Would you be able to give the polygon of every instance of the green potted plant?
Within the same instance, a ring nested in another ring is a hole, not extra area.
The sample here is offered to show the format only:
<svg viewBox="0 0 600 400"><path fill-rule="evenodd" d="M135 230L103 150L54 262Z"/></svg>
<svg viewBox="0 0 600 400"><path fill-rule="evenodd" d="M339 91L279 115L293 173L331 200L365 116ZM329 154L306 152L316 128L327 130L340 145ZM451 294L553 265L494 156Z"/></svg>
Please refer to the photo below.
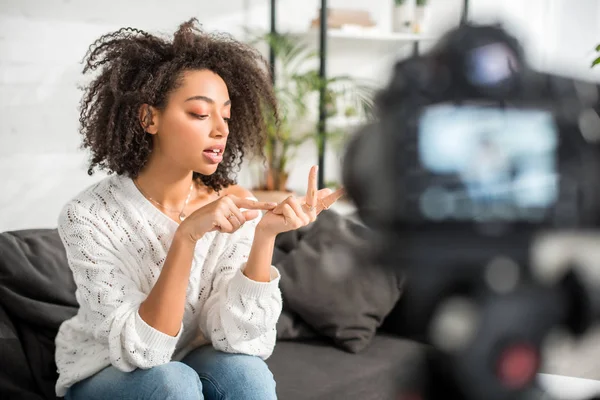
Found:
<svg viewBox="0 0 600 400"><path fill-rule="evenodd" d="M600 65L600 55L599 55L592 61L591 66L592 68L596 67L599 63ZM595 49L597 53L600 52L600 44L598 44Z"/></svg>
<svg viewBox="0 0 600 400"><path fill-rule="evenodd" d="M323 84L326 89L326 118L337 116L348 118L348 109L353 117L360 116L367 118L371 116L373 87L369 83L365 83L348 76L333 76L323 80L319 75L317 65L318 53L308 44L292 34L272 34L268 33L260 36L253 40L254 44L263 43L273 47L277 64L275 85L274 89L279 103L280 124L276 124L272 115L266 115L267 123L267 143L264 151L267 165L257 164L253 165L258 173L259 182L252 192L261 199L277 201L289 195L288 179L291 165L300 146L312 140L320 150L322 144L317 133L318 95ZM326 135L328 139L339 140L345 129L338 128L327 129Z"/></svg>

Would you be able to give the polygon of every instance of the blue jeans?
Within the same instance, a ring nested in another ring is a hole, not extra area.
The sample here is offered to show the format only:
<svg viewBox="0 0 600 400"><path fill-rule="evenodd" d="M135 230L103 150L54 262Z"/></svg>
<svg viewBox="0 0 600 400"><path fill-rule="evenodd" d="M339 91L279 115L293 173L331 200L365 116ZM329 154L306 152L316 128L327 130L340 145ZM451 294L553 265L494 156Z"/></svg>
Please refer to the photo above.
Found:
<svg viewBox="0 0 600 400"><path fill-rule="evenodd" d="M276 399L275 384L272 374L263 360L257 357L244 355L223 353L208 345L196 349L190 353L180 362L175 361L148 369L137 369L128 373L119 370L112 366L107 367L96 374L72 386L65 395L66 400L134 399L145 400L271 400Z"/></svg>

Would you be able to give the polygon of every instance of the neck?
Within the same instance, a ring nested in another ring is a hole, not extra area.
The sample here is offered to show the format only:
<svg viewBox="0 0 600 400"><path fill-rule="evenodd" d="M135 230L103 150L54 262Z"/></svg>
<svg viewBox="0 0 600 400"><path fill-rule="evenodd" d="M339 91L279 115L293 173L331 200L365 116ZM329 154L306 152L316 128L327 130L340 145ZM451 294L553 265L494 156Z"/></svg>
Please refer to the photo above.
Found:
<svg viewBox="0 0 600 400"><path fill-rule="evenodd" d="M174 168L172 163L167 165L152 157L147 164L135 180L136 184L146 196L151 197L154 201L159 202L162 206L170 209L179 211L190 193L190 187L193 177L193 171Z"/></svg>

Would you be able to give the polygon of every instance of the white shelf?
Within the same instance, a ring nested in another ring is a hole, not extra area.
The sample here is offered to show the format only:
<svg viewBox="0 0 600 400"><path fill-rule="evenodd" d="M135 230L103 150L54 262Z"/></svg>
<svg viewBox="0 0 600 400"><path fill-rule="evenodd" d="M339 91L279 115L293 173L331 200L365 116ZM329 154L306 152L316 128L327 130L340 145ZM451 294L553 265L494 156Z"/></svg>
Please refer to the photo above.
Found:
<svg viewBox="0 0 600 400"><path fill-rule="evenodd" d="M438 38L422 34L406 33L383 32L372 29L328 29L328 38L335 40L358 40L380 42L390 42L394 43L405 42L415 42L435 40ZM312 38L319 35L319 31L316 29L312 29L304 32L292 32L294 36L308 37Z"/></svg>
<svg viewBox="0 0 600 400"><path fill-rule="evenodd" d="M381 32L369 30L328 30L328 36L332 38L341 39L367 40L389 42L414 42L428 40L434 40L435 38L420 34L406 33Z"/></svg>

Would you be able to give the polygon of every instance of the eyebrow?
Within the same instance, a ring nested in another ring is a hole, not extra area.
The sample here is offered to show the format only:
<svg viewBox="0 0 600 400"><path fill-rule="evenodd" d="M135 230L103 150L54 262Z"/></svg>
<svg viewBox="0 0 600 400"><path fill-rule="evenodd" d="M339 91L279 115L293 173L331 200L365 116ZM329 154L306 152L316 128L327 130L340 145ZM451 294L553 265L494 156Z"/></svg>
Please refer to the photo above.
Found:
<svg viewBox="0 0 600 400"><path fill-rule="evenodd" d="M187 102L188 101L199 100L203 101L213 104L216 102L214 100L208 97L200 95L199 95L188 98L188 99L184 100ZM227 100L223 105L225 106L231 104L231 100Z"/></svg>

